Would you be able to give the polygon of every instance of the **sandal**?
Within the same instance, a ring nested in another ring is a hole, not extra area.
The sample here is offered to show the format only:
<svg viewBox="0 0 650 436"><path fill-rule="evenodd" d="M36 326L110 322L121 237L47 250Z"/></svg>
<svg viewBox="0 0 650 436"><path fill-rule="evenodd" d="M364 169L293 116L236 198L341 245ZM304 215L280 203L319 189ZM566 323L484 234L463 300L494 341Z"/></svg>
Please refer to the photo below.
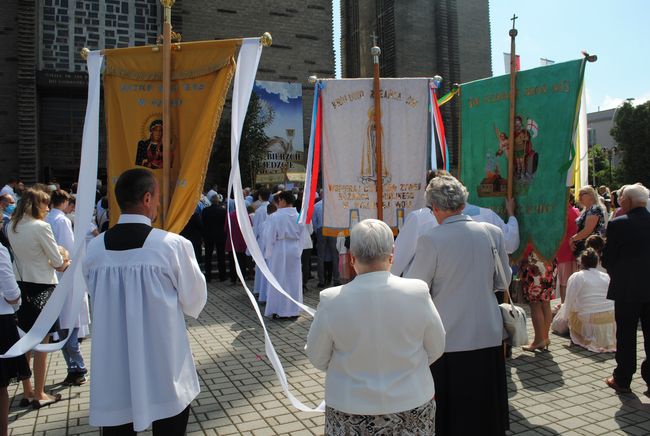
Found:
<svg viewBox="0 0 650 436"><path fill-rule="evenodd" d="M58 394L55 394L50 398L43 400L34 400L30 403L34 409L39 409L43 407L48 406L57 402L61 400L62 399L62 395L60 393L56 393Z"/></svg>
<svg viewBox="0 0 650 436"><path fill-rule="evenodd" d="M27 407L32 403L33 399L31 399L28 397L23 397L20 401L19 403L19 407Z"/></svg>

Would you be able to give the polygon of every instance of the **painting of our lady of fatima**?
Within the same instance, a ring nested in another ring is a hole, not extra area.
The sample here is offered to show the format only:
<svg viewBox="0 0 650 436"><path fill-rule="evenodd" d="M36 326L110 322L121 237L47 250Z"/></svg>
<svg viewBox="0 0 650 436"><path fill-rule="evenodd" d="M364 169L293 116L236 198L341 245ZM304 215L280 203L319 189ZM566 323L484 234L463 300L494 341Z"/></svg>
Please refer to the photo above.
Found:
<svg viewBox="0 0 650 436"><path fill-rule="evenodd" d="M163 121L159 118L160 114L155 115L146 120L143 136L148 136L138 141L136 154L135 165L142 166L151 169L163 169ZM170 168L174 162L173 154L174 148L172 144L171 149L171 157Z"/></svg>
<svg viewBox="0 0 650 436"><path fill-rule="evenodd" d="M365 184L372 183L376 183L377 179L377 165L376 157L377 151L376 147L377 139L377 129L375 129L375 111L373 106L367 112L368 121L367 119L366 132L362 149L362 155L359 182ZM391 177L388 168L388 161L389 157L386 152L388 147L384 144L384 137L383 126L380 125L378 131L381 138L382 164L382 184L387 184L391 182Z"/></svg>
<svg viewBox="0 0 650 436"><path fill-rule="evenodd" d="M537 137L539 127L533 119L527 119L524 126L522 115L516 115L515 120L515 126L513 146L513 162L514 168L513 173L515 190L517 194L526 192L536 173L539 159L538 154L533 147L533 138ZM496 151L486 153L485 175L477 189L478 195L482 197L503 196L507 195L508 143L509 139L506 133L500 129L494 124L495 141Z"/></svg>

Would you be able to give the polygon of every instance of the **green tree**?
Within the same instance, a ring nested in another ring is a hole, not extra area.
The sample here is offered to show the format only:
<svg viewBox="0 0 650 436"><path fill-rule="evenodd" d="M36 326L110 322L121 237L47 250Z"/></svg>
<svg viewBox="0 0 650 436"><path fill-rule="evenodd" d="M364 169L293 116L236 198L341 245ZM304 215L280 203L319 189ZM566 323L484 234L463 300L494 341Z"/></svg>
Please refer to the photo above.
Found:
<svg viewBox="0 0 650 436"><path fill-rule="evenodd" d="M616 112L613 128L610 133L618 145L618 152L621 158L618 173L620 183L625 184L640 182L645 186L650 186L650 101L634 107L628 102L624 103Z"/></svg>
<svg viewBox="0 0 650 436"><path fill-rule="evenodd" d="M255 177L265 156L266 148L269 138L264 132L264 128L272 122L274 115L272 108L266 107L255 93L252 92L242 131L239 155L239 161L243 186L252 186ZM210 163L211 171L217 174L216 184L226 187L230 170L230 146L231 124L230 119L223 118L218 129L216 144Z"/></svg>
<svg viewBox="0 0 650 436"><path fill-rule="evenodd" d="M596 188L602 185L615 185L615 176L610 184L610 167L607 152L600 144L595 144L594 146L590 147L588 152L589 164L589 183L593 184Z"/></svg>

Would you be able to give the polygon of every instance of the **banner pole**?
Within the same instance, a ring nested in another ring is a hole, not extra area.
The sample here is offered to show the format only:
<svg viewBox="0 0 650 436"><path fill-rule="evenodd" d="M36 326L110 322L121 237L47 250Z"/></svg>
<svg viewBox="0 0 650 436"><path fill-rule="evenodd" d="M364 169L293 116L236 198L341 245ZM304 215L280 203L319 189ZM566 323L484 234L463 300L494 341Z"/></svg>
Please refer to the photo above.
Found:
<svg viewBox="0 0 650 436"><path fill-rule="evenodd" d="M383 221L383 173L382 150L382 138L381 115L380 88L379 56L381 52L380 48L376 45L371 48L371 53L373 57L374 75L373 79L374 101L374 123L375 135L376 173L377 215L377 219Z"/></svg>
<svg viewBox="0 0 650 436"><path fill-rule="evenodd" d="M163 51L162 55L163 63L163 77L162 81L163 89L163 168L162 199L162 227L167 229L168 223L168 211L170 200L170 190L171 132L170 109L171 77L171 9L176 0L159 0L164 8L163 35Z"/></svg>
<svg viewBox="0 0 650 436"><path fill-rule="evenodd" d="M510 66L510 95L509 118L508 156L508 168L507 191L507 198L510 199L513 197L513 188L514 182L513 177L514 173L513 169L514 159L514 139L515 119L516 83L516 56L515 39L518 33L515 27L515 21L518 17L513 14L513 27L509 32L511 39Z"/></svg>

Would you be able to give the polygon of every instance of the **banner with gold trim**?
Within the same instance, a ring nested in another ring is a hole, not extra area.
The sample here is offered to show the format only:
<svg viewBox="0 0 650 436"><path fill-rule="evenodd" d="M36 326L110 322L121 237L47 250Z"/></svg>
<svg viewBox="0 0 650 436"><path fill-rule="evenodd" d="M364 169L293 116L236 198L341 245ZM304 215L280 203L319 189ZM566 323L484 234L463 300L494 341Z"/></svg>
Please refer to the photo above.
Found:
<svg viewBox="0 0 650 436"><path fill-rule="evenodd" d="M153 171L162 188L163 159L162 141L163 135L171 135L170 189L171 197L165 229L177 233L183 229L199 200L216 132L229 86L235 70L234 56L241 43L240 39L174 44L171 62L171 126L163 126L162 53L149 46L105 50L104 93L107 130L109 207L111 212L111 225L115 224L119 216L119 208L113 194L116 181L121 173L131 168L142 167ZM160 228L160 218L153 224Z"/></svg>

